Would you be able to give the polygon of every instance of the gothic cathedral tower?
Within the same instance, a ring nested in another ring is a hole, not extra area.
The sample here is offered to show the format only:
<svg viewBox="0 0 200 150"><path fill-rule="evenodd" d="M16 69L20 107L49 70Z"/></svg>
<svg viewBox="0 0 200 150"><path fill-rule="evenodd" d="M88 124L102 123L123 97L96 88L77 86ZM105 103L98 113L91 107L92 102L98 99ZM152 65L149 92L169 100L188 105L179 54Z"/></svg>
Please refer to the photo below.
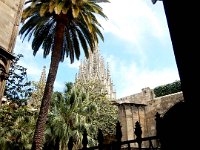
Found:
<svg viewBox="0 0 200 150"><path fill-rule="evenodd" d="M104 85L107 92L108 93L107 96L111 101L116 100L116 93L113 87L113 83L111 79L110 71L108 63L107 62L107 66L105 68L104 59L100 54L98 46L93 53L90 51L89 57L87 60L86 57L83 61L82 60L80 65L78 74L76 76L76 80L75 82L79 81L83 82L92 81L100 81L100 83Z"/></svg>

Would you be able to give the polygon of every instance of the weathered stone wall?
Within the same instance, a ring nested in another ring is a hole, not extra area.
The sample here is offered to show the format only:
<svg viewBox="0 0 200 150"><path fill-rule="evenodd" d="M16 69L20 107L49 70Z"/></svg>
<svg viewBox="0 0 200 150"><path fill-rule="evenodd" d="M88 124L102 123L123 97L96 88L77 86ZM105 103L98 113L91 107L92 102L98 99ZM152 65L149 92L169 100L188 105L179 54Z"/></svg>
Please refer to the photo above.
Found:
<svg viewBox="0 0 200 150"><path fill-rule="evenodd" d="M127 103L142 104L147 104L148 101L152 100L155 96L153 90L148 87L147 88L143 88L142 91L142 92L128 96L118 99L117 98L117 103Z"/></svg>
<svg viewBox="0 0 200 150"><path fill-rule="evenodd" d="M136 138L134 134L134 130L136 122L138 121L140 122L142 127L145 132L142 133L145 133L147 128L146 126L145 115L145 105L141 105L128 103L126 103L118 105L119 111L119 120L121 124L121 129L123 134L122 135L122 141L131 140Z"/></svg>
<svg viewBox="0 0 200 150"><path fill-rule="evenodd" d="M124 107L126 106L122 105L118 105L118 112L119 120L121 124L121 129L123 134L122 139L122 141L126 141L124 140L128 139L127 130L126 113L125 108Z"/></svg>
<svg viewBox="0 0 200 150"><path fill-rule="evenodd" d="M149 133L144 133L147 135L151 136L156 134L155 131L155 116L157 112L162 115L166 112L173 106L177 103L184 100L182 92L178 92L178 93L168 95L156 98L148 102L148 104L146 108L146 121L148 125L148 129Z"/></svg>
<svg viewBox="0 0 200 150"><path fill-rule="evenodd" d="M18 33L18 29L21 17L22 12L22 8L24 4L25 0L0 0L0 49L1 51L5 51L4 53L12 54L14 49L15 44L17 35ZM1 99L4 92L5 80L1 80L0 83L0 106L1 104ZM7 74L9 68L10 63L7 59L6 62L1 61L1 65ZM7 57L3 55L3 52L1 52L0 58L1 60L4 58L8 59Z"/></svg>
<svg viewBox="0 0 200 150"><path fill-rule="evenodd" d="M153 92L154 91L149 88L144 88L141 93L139 93L126 97L120 99L116 101L116 105L118 105L119 111L119 119L121 124L122 134L123 134L122 139L123 141L135 139L134 134L134 130L136 121L139 121L142 127L142 131L143 131L142 135L143 137L152 136L156 135L155 127L155 116L157 112L161 114L162 115L173 106L177 103L181 101L183 101L183 96L182 92L180 92L160 97L156 98L155 97ZM134 144L130 146L134 147Z"/></svg>
<svg viewBox="0 0 200 150"><path fill-rule="evenodd" d="M0 37L0 46L4 48L6 50L10 52L12 52L15 44L16 37L18 32L18 28L21 16L22 9L25 0L0 0Z"/></svg>

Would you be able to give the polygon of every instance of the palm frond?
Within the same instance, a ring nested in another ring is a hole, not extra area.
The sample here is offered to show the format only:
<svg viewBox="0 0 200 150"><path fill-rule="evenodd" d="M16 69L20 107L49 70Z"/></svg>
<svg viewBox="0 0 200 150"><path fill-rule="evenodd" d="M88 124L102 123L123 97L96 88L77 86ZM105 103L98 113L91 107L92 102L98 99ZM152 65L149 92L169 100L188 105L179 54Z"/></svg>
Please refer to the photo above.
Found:
<svg viewBox="0 0 200 150"><path fill-rule="evenodd" d="M74 18L77 18L79 14L80 10L79 7L75 6L77 5L72 5L72 14Z"/></svg>
<svg viewBox="0 0 200 150"><path fill-rule="evenodd" d="M56 5L55 1L50 1L49 6L49 13L53 13L54 9L56 6Z"/></svg>
<svg viewBox="0 0 200 150"><path fill-rule="evenodd" d="M80 55L80 51L79 42L77 36L77 35L76 31L73 27L71 31L72 31L72 38L73 44L75 55L77 60L79 60Z"/></svg>
<svg viewBox="0 0 200 150"><path fill-rule="evenodd" d="M54 18L51 19L51 21L50 19L46 28L47 31L45 31L49 33L44 38L43 42L42 47L44 50L43 55L45 59L47 55L49 55L50 52L54 47L55 42L54 41L56 26L56 24Z"/></svg>
<svg viewBox="0 0 200 150"><path fill-rule="evenodd" d="M94 42L91 34L88 28L87 29L87 25L83 22L76 22L76 23L79 28L79 29L86 40L84 41L88 41L87 42L91 50L93 50L95 46L95 40ZM87 55L87 52L86 54L86 58L89 58L87 56L90 56L88 55L90 54ZM81 38L82 40L84 39L82 38ZM86 50L85 48L84 50Z"/></svg>
<svg viewBox="0 0 200 150"><path fill-rule="evenodd" d="M21 39L23 36L23 42L24 40L27 36L29 34L30 35L29 38L28 38L30 41L30 36L32 36L33 31L34 32L36 24L40 19L37 14L36 14L32 16L22 27L19 32L20 36L21 34Z"/></svg>
<svg viewBox="0 0 200 150"><path fill-rule="evenodd" d="M22 16L22 20L21 21L23 22L28 18L31 16L32 16L40 10L40 6L38 6L33 8L29 7L25 8L23 11Z"/></svg>
<svg viewBox="0 0 200 150"><path fill-rule="evenodd" d="M45 44L49 44L47 45L49 46L45 45L47 49L47 52L45 48L44 51L46 51L43 56L46 57L49 53L48 49L51 45L53 39L51 36L53 34L54 30L52 31L51 28L52 30L52 25L54 25L54 23L51 19L51 18L49 19L41 20L41 23L44 23L42 24L37 24L34 32L34 35L32 43L32 48L34 52L33 54L35 55L41 46L42 44L45 40L46 39L51 40L51 41L47 41L49 42ZM51 34L50 31L53 32ZM50 36L49 39L48 36Z"/></svg>
<svg viewBox="0 0 200 150"><path fill-rule="evenodd" d="M66 55L70 57L71 64L72 63L74 62L74 48L72 44L72 35L71 30L66 30L66 32L65 33L67 34L65 34L68 48L66 53L68 54Z"/></svg>
<svg viewBox="0 0 200 150"><path fill-rule="evenodd" d="M55 14L59 15L61 12L65 4L65 2L64 1L60 1L62 2L58 2L60 3L54 7Z"/></svg>
<svg viewBox="0 0 200 150"><path fill-rule="evenodd" d="M49 8L49 3L42 3L40 9L39 13L42 18L45 14L46 13L48 12Z"/></svg>

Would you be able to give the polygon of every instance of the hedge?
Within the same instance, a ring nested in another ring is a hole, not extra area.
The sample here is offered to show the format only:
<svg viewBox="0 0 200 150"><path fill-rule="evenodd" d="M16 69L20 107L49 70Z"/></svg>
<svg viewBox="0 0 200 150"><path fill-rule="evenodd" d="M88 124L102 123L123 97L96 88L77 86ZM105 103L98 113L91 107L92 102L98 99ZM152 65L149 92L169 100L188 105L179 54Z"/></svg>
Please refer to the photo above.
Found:
<svg viewBox="0 0 200 150"><path fill-rule="evenodd" d="M175 81L175 82L160 86L156 87L152 90L154 90L155 97L158 97L174 93L180 92L181 90L181 84L180 79L179 81Z"/></svg>

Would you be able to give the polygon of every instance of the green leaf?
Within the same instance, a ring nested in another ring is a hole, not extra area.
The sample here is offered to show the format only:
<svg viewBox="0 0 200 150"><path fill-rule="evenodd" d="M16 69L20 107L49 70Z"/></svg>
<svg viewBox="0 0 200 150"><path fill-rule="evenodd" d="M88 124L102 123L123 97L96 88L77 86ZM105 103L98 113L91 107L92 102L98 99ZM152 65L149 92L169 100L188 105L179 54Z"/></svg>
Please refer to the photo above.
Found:
<svg viewBox="0 0 200 150"><path fill-rule="evenodd" d="M72 0L72 4L74 4L75 5L77 1L78 0Z"/></svg>
<svg viewBox="0 0 200 150"><path fill-rule="evenodd" d="M49 12L52 13L53 12L56 5L57 4L53 1L52 0L49 4Z"/></svg>
<svg viewBox="0 0 200 150"><path fill-rule="evenodd" d="M68 7L64 7L62 8L62 12L63 14L67 14L70 8L70 6Z"/></svg>
<svg viewBox="0 0 200 150"><path fill-rule="evenodd" d="M77 18L79 14L80 10L79 7L78 7L74 5L72 7L72 13L74 18Z"/></svg>
<svg viewBox="0 0 200 150"><path fill-rule="evenodd" d="M48 9L48 4L47 3L43 3L40 9L40 13L39 11L41 17L44 16Z"/></svg>
<svg viewBox="0 0 200 150"><path fill-rule="evenodd" d="M32 2L30 7L33 8L36 6L36 2Z"/></svg>
<svg viewBox="0 0 200 150"><path fill-rule="evenodd" d="M58 14L60 14L65 3L64 2L60 2L54 9L56 14L60 15Z"/></svg>

